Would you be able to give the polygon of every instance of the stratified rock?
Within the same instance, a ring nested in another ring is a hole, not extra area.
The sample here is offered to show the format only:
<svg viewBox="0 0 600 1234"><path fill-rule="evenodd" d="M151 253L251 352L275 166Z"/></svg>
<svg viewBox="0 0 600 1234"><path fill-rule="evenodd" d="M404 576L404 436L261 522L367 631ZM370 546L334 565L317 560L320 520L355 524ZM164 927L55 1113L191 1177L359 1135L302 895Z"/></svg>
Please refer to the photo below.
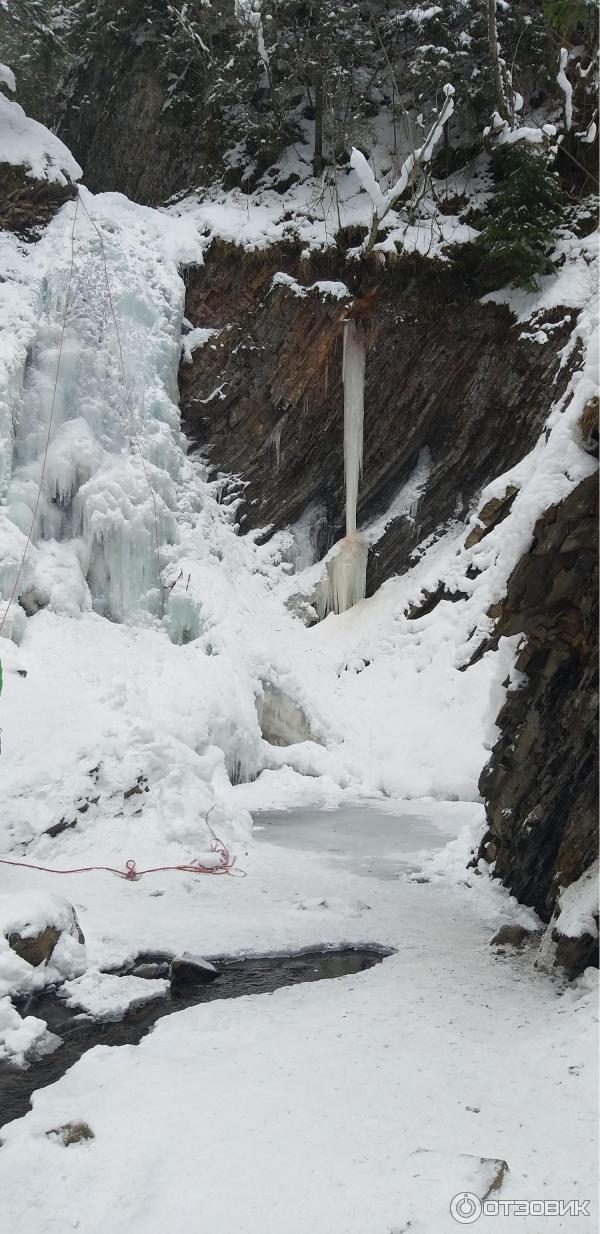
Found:
<svg viewBox="0 0 600 1234"><path fill-rule="evenodd" d="M407 620L416 620L431 613L441 601L454 602L467 598L467 593L458 589L450 591L444 582L440 581L433 592L423 588L421 599L417 602L409 604L406 611Z"/></svg>
<svg viewBox="0 0 600 1234"><path fill-rule="evenodd" d="M501 498L491 498L478 513L478 523L471 531L465 541L465 548L469 548L478 543L506 518L513 504L519 489L513 485L509 485Z"/></svg>
<svg viewBox="0 0 600 1234"><path fill-rule="evenodd" d="M173 993L177 994L190 987L209 984L219 976L218 970L209 962L200 957L185 952L180 956L174 956L171 962L171 988Z"/></svg>
<svg viewBox="0 0 600 1234"><path fill-rule="evenodd" d="M20 235L27 234L46 225L63 204L76 196L77 190L75 184L62 184L50 179L39 180L27 175L23 167L0 163L0 230L10 230Z"/></svg>
<svg viewBox="0 0 600 1234"><path fill-rule="evenodd" d="M525 634L515 665L526 678L523 687L509 692L497 720L500 735L478 785L486 804L488 827L484 857L495 847L495 873L520 901L533 906L545 923L551 920L561 890L581 877L598 855L597 801L598 763L598 485L595 473L580 483L563 502L548 509L537 522L530 551L522 557L509 580L495 636ZM592 947L571 938L556 950L572 974L595 962Z"/></svg>
<svg viewBox="0 0 600 1234"><path fill-rule="evenodd" d="M519 339L521 331L506 306L483 303L458 271L410 258L383 272L331 252L305 260L294 245L252 255L232 245L214 244L203 266L187 272L186 317L195 325L221 330L180 369L182 423L189 438L203 450L209 446L213 470L241 478L239 514L241 527L278 530L305 518L311 509L320 509L316 551L321 558L344 533L342 327L349 306L313 291L299 297L286 283L273 283L274 274L285 272L308 288L318 280L343 280L357 298L367 290L380 292L375 314L366 322L367 344L363 482L359 494L358 523L363 526L382 515L414 471L422 451L427 448L433 465L422 496L409 516L395 517L370 549L366 591L371 595L385 579L406 569L416 546L451 520L467 516L485 486L522 459L533 446L548 415L549 404L568 380L566 368L558 373L556 355L572 328L567 320L553 331L552 342L543 348ZM512 496L509 492L484 517L503 518Z"/></svg>

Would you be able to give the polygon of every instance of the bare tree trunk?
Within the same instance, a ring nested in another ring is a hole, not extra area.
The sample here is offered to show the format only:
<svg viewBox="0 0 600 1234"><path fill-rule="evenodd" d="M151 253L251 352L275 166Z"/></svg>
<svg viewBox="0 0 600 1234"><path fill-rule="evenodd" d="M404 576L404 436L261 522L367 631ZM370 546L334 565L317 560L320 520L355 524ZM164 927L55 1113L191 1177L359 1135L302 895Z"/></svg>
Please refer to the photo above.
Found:
<svg viewBox="0 0 600 1234"><path fill-rule="evenodd" d="M324 95L322 73L319 67L315 81L314 124L315 124L314 139L313 164L313 173L316 178L321 175L324 167L323 148Z"/></svg>
<svg viewBox="0 0 600 1234"><path fill-rule="evenodd" d="M496 0L487 0L488 14L488 38L496 98L497 111L503 120L510 123L510 117L508 105L505 94L499 55L496 13Z"/></svg>

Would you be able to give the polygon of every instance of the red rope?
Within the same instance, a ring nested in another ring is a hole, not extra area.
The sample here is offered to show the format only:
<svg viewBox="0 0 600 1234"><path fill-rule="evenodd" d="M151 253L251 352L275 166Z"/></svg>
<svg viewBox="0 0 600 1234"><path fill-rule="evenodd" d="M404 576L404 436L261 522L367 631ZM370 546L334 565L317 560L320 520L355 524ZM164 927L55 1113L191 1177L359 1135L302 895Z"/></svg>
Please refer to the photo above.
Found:
<svg viewBox="0 0 600 1234"><path fill-rule="evenodd" d="M133 858L126 861L124 870L106 866L91 866L76 868L58 869L30 863L0 858L0 864L63 875L98 871L112 873L127 881L137 881L143 876L150 873L170 871L177 871L211 875L232 875L237 857L230 857L229 851L221 841L217 840L211 847L211 851L219 854L219 866L205 866L195 861L188 864L167 865L138 870ZM239 877L245 877L245 872L238 868L234 874Z"/></svg>

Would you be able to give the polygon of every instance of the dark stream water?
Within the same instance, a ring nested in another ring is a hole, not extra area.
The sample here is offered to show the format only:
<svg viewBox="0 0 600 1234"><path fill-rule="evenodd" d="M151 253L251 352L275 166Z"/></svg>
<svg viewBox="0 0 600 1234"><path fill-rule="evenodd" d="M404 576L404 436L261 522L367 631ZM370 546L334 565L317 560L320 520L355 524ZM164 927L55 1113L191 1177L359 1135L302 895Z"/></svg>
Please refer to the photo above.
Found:
<svg viewBox="0 0 600 1234"><path fill-rule="evenodd" d="M291 956L259 957L216 961L219 975L211 984L190 986L137 1008L120 1021L98 1021L71 1010L51 990L17 1004L22 1015L31 1014L45 1020L50 1030L62 1038L62 1044L52 1053L31 1064L27 1070L0 1068L0 1126L24 1115L30 1109L30 1097L33 1092L55 1082L88 1050L98 1044L113 1046L138 1043L162 1017L201 1003L253 994L268 994L281 987L356 974L380 962L385 957L386 951L347 948L338 950L303 952ZM126 971L139 971L137 966L147 964L153 971L144 975L160 976L168 974L170 957L145 955L137 958L136 965Z"/></svg>

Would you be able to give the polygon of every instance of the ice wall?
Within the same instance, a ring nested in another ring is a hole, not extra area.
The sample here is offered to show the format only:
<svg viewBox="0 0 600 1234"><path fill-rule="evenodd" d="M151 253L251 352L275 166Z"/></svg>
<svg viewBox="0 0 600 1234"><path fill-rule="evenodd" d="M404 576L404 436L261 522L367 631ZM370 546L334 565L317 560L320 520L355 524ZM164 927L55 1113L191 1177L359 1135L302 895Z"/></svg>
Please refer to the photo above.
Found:
<svg viewBox="0 0 600 1234"><path fill-rule="evenodd" d="M19 588L38 594L39 603L68 611L89 607L116 621L136 619L162 610L161 547L174 541L176 486L184 453L176 399L184 288L174 265L163 260L159 245L143 244L144 213L131 214L114 197L94 198L84 194L98 231L80 204L73 234L73 264L70 240L76 203L63 208L44 241L54 251L38 284L38 326L27 357L21 392L14 401L8 438L12 445L12 475L5 478L5 517L26 536L31 525L42 474L40 502L33 533L33 544ZM9 555L0 583L4 597L11 593L19 551ZM50 555L54 569L43 568Z"/></svg>

